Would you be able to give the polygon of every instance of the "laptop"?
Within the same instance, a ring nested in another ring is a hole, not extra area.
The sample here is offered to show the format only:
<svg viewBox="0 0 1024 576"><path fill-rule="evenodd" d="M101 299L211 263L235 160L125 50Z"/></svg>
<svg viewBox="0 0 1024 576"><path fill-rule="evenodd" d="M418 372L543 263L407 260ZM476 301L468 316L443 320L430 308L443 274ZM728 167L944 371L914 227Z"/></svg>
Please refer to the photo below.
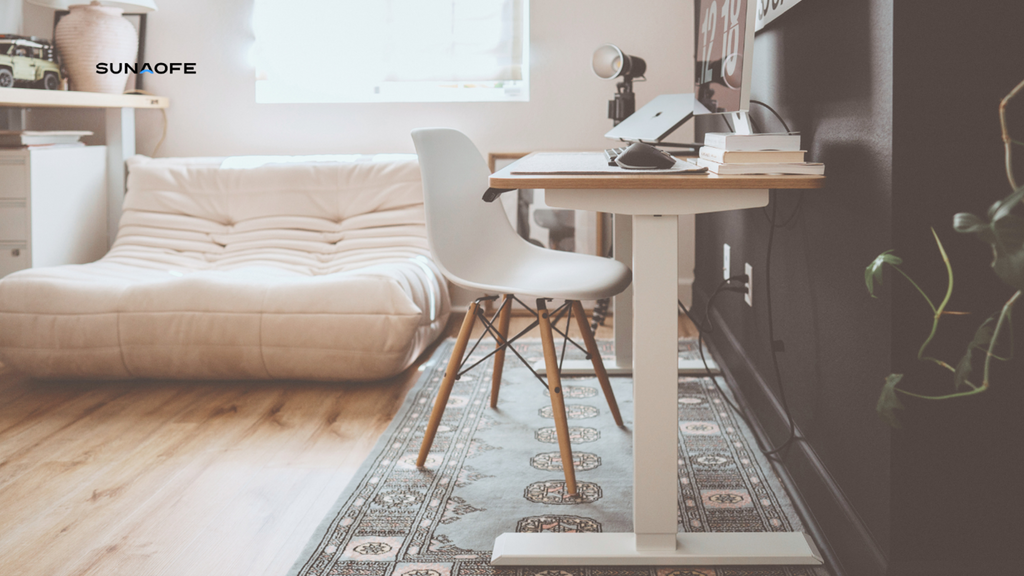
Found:
<svg viewBox="0 0 1024 576"><path fill-rule="evenodd" d="M658 143L693 116L695 103L693 94L667 94L658 96L607 132L604 137L613 139L633 142Z"/></svg>

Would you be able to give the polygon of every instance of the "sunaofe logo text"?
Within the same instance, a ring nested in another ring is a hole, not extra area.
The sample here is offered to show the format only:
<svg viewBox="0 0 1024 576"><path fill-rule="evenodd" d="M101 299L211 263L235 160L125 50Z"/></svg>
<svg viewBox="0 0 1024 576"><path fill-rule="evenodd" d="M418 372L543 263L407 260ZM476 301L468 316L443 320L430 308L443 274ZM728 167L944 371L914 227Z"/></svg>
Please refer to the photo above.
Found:
<svg viewBox="0 0 1024 576"><path fill-rule="evenodd" d="M152 65L148 62L140 65L125 62L121 63L111 63L101 62L96 64L96 74L123 74L132 73L141 74L145 73L154 74L172 74L180 72L186 74L196 74L196 63L171 63L159 62Z"/></svg>

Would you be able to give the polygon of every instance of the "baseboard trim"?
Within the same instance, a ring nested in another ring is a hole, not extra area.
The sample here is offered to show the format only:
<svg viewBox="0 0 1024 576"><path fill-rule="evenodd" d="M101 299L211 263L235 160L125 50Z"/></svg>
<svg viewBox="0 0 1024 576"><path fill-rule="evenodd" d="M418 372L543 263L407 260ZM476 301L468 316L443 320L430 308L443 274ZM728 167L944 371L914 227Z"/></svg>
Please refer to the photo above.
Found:
<svg viewBox="0 0 1024 576"><path fill-rule="evenodd" d="M884 575L887 570L887 558L869 530L813 448L804 442L796 442L781 461L773 461L786 488L798 496L797 510L806 521L808 531L821 547L824 556L836 576L853 575ZM768 438L766 430L771 430L775 438L783 437L788 430L788 422L781 404L772 388L752 363L738 340L718 312L711 310L716 329L711 340L712 351L726 379L736 392L742 408L749 414L754 414L753 431L763 441ZM694 299L706 302L708 297L695 285Z"/></svg>

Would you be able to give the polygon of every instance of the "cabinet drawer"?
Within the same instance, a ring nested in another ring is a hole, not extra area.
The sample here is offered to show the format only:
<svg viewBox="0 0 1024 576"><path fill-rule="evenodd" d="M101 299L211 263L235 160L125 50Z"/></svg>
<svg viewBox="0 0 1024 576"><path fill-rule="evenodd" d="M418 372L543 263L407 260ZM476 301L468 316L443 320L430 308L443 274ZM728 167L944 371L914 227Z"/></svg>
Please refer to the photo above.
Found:
<svg viewBox="0 0 1024 576"><path fill-rule="evenodd" d="M27 221L27 209L23 207L0 206L0 241L5 241L9 242L14 241L27 242L28 238Z"/></svg>
<svg viewBox="0 0 1024 576"><path fill-rule="evenodd" d="M30 268L31 259L26 246L22 245L0 245L0 278L19 270Z"/></svg>
<svg viewBox="0 0 1024 576"><path fill-rule="evenodd" d="M27 167L23 158L14 158L7 156L0 156L0 198L26 198L28 189L27 180Z"/></svg>

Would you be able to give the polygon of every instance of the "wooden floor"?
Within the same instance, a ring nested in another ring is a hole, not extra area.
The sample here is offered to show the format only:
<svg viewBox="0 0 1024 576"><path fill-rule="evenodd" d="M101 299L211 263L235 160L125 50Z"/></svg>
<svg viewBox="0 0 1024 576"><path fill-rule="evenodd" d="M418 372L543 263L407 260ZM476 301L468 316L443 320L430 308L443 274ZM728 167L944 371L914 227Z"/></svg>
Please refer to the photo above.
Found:
<svg viewBox="0 0 1024 576"><path fill-rule="evenodd" d="M403 374L385 381L364 383L144 381L122 382L39 382L0 370L0 575L242 576L283 575L297 558L310 535L384 431L434 349L429 350ZM447 325L453 336L462 320L456 316ZM611 338L611 318L597 338ZM693 325L681 323L681 335L693 335ZM526 326L528 318L514 318L512 329Z"/></svg>

